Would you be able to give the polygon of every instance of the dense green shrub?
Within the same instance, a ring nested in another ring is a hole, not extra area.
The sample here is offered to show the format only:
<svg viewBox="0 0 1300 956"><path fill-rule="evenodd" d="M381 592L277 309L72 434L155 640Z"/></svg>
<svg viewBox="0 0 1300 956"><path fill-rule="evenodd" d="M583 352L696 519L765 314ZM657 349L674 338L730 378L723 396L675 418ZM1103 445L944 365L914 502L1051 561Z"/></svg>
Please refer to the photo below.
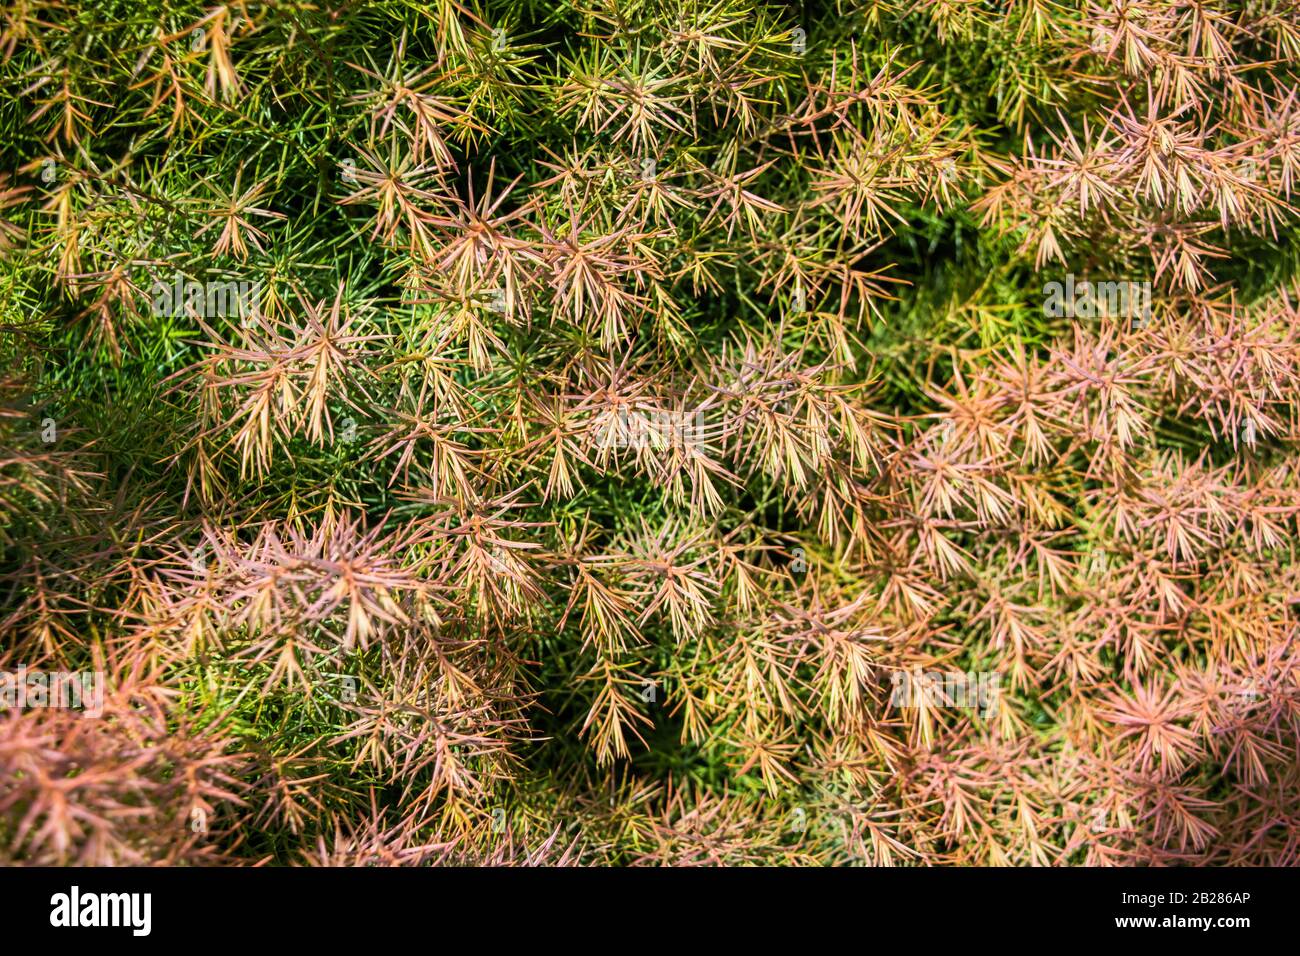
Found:
<svg viewBox="0 0 1300 956"><path fill-rule="evenodd" d="M1298 854L1296 412L1300 393L1294 196L1300 175L1300 9L1294 0L768 4L756 0L196 5L26 1L0 10L1 147L0 667L102 675L102 716L28 703L0 713L0 856L22 862L535 863L1294 863Z"/></svg>

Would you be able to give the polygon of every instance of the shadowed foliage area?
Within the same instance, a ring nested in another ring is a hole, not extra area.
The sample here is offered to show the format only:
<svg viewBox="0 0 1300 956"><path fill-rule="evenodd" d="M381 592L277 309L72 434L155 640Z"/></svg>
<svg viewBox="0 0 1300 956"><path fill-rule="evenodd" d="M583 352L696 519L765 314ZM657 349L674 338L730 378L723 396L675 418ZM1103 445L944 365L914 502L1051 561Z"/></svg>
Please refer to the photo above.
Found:
<svg viewBox="0 0 1300 956"><path fill-rule="evenodd" d="M1300 571L1296 561L1300 314L1296 205L1300 187L1300 4L1295 0L881 0L795 5L739 0L184 3L23 1L0 6L0 859L9 864L616 865L1294 865L1300 856ZM80 695L54 695L52 674L84 676Z"/></svg>

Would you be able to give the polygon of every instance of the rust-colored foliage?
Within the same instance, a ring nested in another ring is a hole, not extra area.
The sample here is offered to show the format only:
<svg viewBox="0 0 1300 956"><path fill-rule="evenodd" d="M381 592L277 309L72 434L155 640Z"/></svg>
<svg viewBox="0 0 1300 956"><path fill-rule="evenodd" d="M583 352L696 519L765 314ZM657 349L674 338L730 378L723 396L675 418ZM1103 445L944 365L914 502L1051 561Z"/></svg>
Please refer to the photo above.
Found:
<svg viewBox="0 0 1300 956"><path fill-rule="evenodd" d="M18 4L0 14L0 72L22 91L7 107L0 187L0 400L0 673L93 672L104 681L98 716L40 703L0 709L0 860L36 864L532 865L623 864L1293 865L1300 857L1300 573L1294 545L1299 514L1300 300L1296 194L1300 187L1300 10L1294 2L836 3L796 21L757 0L584 6L426 4L219 6L183 15L149 2L107 25L54 1Z"/></svg>

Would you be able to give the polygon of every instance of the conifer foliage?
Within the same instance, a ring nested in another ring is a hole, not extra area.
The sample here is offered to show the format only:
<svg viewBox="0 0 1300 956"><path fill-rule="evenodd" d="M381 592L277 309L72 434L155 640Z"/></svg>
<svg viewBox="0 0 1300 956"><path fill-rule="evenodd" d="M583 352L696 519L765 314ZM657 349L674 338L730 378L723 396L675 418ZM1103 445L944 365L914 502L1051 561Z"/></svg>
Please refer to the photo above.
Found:
<svg viewBox="0 0 1300 956"><path fill-rule="evenodd" d="M841 0L800 6L747 0L434 0L422 3L16 0L0 17L0 674L0 862L41 864L524 865L612 864L985 865L1295 864L1300 861L1300 562L1300 424L1300 4L1295 0ZM99 713L28 694L31 673L96 674Z"/></svg>

